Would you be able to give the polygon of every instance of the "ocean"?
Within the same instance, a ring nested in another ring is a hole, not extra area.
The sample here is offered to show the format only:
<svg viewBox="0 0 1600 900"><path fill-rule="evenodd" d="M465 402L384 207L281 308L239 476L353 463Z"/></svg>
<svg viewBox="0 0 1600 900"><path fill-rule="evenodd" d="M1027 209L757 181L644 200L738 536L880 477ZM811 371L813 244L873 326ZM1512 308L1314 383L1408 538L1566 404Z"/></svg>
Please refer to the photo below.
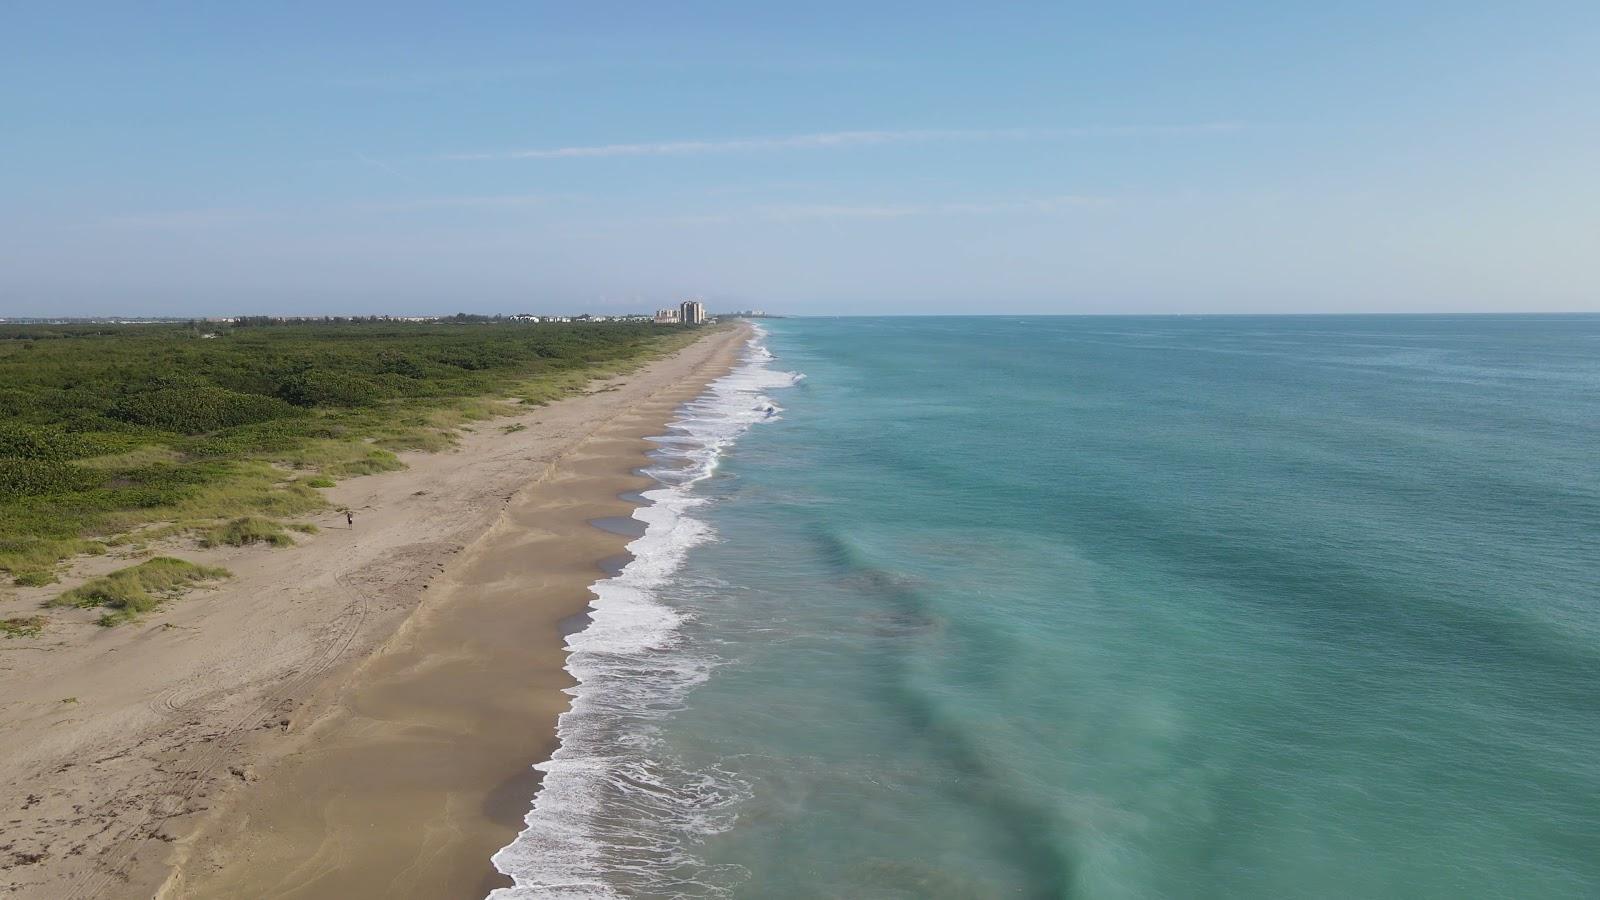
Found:
<svg viewBox="0 0 1600 900"><path fill-rule="evenodd" d="M1308 317L1041 317L797 319L766 322L740 368L680 412L649 469L660 479L626 570L601 584L591 625L570 639L575 701L521 836L494 859L518 884L493 897L959 898L1558 898L1600 895L1600 316Z"/></svg>

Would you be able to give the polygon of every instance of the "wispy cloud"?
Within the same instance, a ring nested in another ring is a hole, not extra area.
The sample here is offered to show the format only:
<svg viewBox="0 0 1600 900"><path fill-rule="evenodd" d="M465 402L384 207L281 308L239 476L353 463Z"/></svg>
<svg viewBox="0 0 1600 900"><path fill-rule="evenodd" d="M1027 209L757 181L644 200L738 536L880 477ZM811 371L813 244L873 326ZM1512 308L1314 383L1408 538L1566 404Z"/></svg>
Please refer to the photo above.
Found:
<svg viewBox="0 0 1600 900"><path fill-rule="evenodd" d="M447 209L476 210L514 210L547 205L558 197L540 194L504 194L500 195L443 195L412 197L392 200L325 204L269 209L192 209L137 212L106 216L93 223L101 227L136 230L200 231L251 225L270 225L299 223L311 217L326 220L329 216L375 214L379 215Z"/></svg>
<svg viewBox="0 0 1600 900"><path fill-rule="evenodd" d="M353 157L362 163L384 172L400 180L410 183L414 183L414 179L400 171L389 163L374 159L359 151L352 151Z"/></svg>
<svg viewBox="0 0 1600 900"><path fill-rule="evenodd" d="M1144 137L1221 133L1239 130L1242 126L1230 121L1185 125L1147 126L1093 126L1076 128L942 129L838 131L784 136L712 140L708 139L586 145L499 151L444 154L441 159L460 161L527 160L661 156L682 156L794 149L822 149L953 141L1026 140L1030 139Z"/></svg>
<svg viewBox="0 0 1600 900"><path fill-rule="evenodd" d="M511 209L546 205L553 199L549 196L540 194L506 194L502 195L448 195L413 198L388 202L361 204L348 207L356 211L387 212L400 212L418 210L460 208L465 209Z"/></svg>
<svg viewBox="0 0 1600 900"><path fill-rule="evenodd" d="M492 152L447 154L444 158L454 160L504 160L696 155L771 150L817 148L833 148L947 140L982 140L1026 137L1028 133L1022 130L911 130L895 131L873 130L869 131L843 131L774 137L721 140L685 140L645 143L625 143Z"/></svg>
<svg viewBox="0 0 1600 900"><path fill-rule="evenodd" d="M834 204L809 204L763 207L757 211L762 218L778 220L829 219L888 219L927 216L987 215L1010 213L1051 213L1073 208L1105 206L1111 202L1109 198L1079 195L1055 195L1043 197L975 202L952 202L874 205Z"/></svg>
<svg viewBox="0 0 1600 900"><path fill-rule="evenodd" d="M890 220L923 217L999 215L1006 214L1053 214L1075 209L1085 209L1110 206L1115 202L1113 198L1087 195L1049 195L1027 198L1012 198L988 201L961 201L910 203L861 204L843 203L768 205L735 211L679 215L663 220L671 224L689 226L765 222L799 222L811 220Z"/></svg>
<svg viewBox="0 0 1600 900"><path fill-rule="evenodd" d="M106 216L98 221L99 226L113 228L162 230L213 229L254 223L272 217L263 211L246 209L188 209L144 212Z"/></svg>
<svg viewBox="0 0 1600 900"><path fill-rule="evenodd" d="M1193 136L1229 133L1245 130L1245 123L1229 121L1168 125L1133 125L1119 126L1103 125L1051 130L1040 133L1041 135L1068 138L1121 138Z"/></svg>

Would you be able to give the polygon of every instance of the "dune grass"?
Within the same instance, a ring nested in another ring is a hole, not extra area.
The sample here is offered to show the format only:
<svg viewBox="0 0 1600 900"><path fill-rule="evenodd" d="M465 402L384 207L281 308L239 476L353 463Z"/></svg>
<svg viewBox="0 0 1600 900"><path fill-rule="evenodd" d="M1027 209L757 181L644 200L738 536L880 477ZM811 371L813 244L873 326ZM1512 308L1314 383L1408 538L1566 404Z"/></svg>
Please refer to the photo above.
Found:
<svg viewBox="0 0 1600 900"><path fill-rule="evenodd" d="M283 525L270 519L251 516L236 519L203 532L200 542L204 547L231 546L246 546L258 543L264 543L277 547L292 546L294 542Z"/></svg>
<svg viewBox="0 0 1600 900"><path fill-rule="evenodd" d="M39 636L48 621L43 616L28 616L26 617L13 617L0 620L0 634L7 638L28 637Z"/></svg>
<svg viewBox="0 0 1600 900"><path fill-rule="evenodd" d="M200 582L231 577L226 569L202 566L172 557L157 557L134 566L118 570L63 593L49 603L53 606L74 606L82 608L107 608L98 623L110 627L132 619L157 607L162 601L179 595L186 589Z"/></svg>
<svg viewBox="0 0 1600 900"><path fill-rule="evenodd" d="M23 569L14 573L13 585L23 587L37 587L55 583L59 580L55 571L48 569Z"/></svg>

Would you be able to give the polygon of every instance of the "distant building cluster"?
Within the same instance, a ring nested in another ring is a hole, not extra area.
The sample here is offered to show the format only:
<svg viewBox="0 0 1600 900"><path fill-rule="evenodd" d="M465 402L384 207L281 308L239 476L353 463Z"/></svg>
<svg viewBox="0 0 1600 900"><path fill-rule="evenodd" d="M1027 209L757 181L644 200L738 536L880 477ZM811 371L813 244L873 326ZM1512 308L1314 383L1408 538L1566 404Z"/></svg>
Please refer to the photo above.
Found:
<svg viewBox="0 0 1600 900"><path fill-rule="evenodd" d="M590 314L570 315L548 315L517 314L507 317L511 321L530 323L613 322L646 322L651 321L651 317L646 315L594 315Z"/></svg>
<svg viewBox="0 0 1600 900"><path fill-rule="evenodd" d="M241 316L190 318L166 317L110 317L56 318L0 317L0 323L60 324L190 324L199 327L206 324L219 324L240 327L299 323L342 324L396 322L443 324L504 322L527 323L586 323L627 322L698 326L717 321L707 311L702 300L688 299L674 307L657 310L654 314L597 315L593 314L553 315L522 313L510 315L485 315L461 313L441 316L401 316L379 315L357 316ZM767 314L759 310L746 310L730 314L745 317L761 317ZM199 336L206 338L217 337L217 332L207 332Z"/></svg>
<svg viewBox="0 0 1600 900"><path fill-rule="evenodd" d="M696 300L685 300L676 308L667 308L656 310L653 321L657 324L664 324L703 325L709 321L703 302Z"/></svg>

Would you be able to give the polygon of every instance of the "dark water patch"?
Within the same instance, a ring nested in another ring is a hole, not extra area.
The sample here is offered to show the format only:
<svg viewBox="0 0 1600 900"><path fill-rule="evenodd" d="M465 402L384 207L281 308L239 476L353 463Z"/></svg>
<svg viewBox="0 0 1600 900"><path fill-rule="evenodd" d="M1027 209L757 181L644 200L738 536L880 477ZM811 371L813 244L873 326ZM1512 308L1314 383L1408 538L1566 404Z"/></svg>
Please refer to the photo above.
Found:
<svg viewBox="0 0 1600 900"><path fill-rule="evenodd" d="M612 516L596 518L589 520L588 524L607 532L634 539L643 537L647 527L646 523L631 517Z"/></svg>
<svg viewBox="0 0 1600 900"><path fill-rule="evenodd" d="M598 563L598 568L609 578L619 576L623 570L635 557L630 553L624 552L603 558Z"/></svg>
<svg viewBox="0 0 1600 900"><path fill-rule="evenodd" d="M558 632L564 638L583 632L592 622L592 615L588 609L563 618L558 624Z"/></svg>
<svg viewBox="0 0 1600 900"><path fill-rule="evenodd" d="M1028 898L1069 898L1076 864L1055 810L1023 794L1011 771L995 767L970 726L918 685L908 663L942 636L939 620L920 579L874 564L868 555L841 534L818 523L810 532L818 555L836 567L841 583L850 585L851 592L883 607L873 611L875 643L873 657L884 677L874 686L884 699L888 714L898 719L926 750L942 760L949 773L945 789L974 812L987 818L994 832L1004 835L997 845L1026 881Z"/></svg>

